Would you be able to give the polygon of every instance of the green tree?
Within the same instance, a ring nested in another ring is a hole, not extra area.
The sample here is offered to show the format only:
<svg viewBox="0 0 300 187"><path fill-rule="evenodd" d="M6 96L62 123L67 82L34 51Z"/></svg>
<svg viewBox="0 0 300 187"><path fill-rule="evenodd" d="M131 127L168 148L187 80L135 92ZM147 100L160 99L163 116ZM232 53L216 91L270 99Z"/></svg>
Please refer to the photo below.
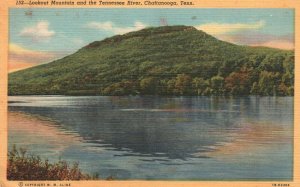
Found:
<svg viewBox="0 0 300 187"><path fill-rule="evenodd" d="M252 85L250 92L252 95L256 95L259 94L259 88L257 82L254 82Z"/></svg>
<svg viewBox="0 0 300 187"><path fill-rule="evenodd" d="M214 76L213 78L212 76L210 83L211 81L211 85L212 93L215 95L223 95L224 91L224 78L220 76Z"/></svg>
<svg viewBox="0 0 300 187"><path fill-rule="evenodd" d="M275 55L268 55L262 62L260 66L261 69L266 71L273 72L278 72L282 73L284 69L283 68L284 57L283 54L277 54Z"/></svg>
<svg viewBox="0 0 300 187"><path fill-rule="evenodd" d="M157 93L158 89L157 91L157 86L158 82L157 78L153 77L147 77L143 79L140 82L140 90L142 94L149 95Z"/></svg>
<svg viewBox="0 0 300 187"><path fill-rule="evenodd" d="M138 93L137 86L135 82L131 80L122 80L121 82L115 83L109 86L104 89L103 94L108 95L137 95Z"/></svg>
<svg viewBox="0 0 300 187"><path fill-rule="evenodd" d="M171 79L167 81L167 92L169 95L173 95L176 94L175 89L175 87L176 79Z"/></svg>
<svg viewBox="0 0 300 187"><path fill-rule="evenodd" d="M278 86L280 85L280 74L278 73L270 72L266 71L262 71L260 74L260 78L258 84L259 89L259 93L262 95L276 95L277 93L276 91Z"/></svg>
<svg viewBox="0 0 300 187"><path fill-rule="evenodd" d="M176 78L175 87L175 92L180 95L185 95L191 93L192 79L189 75L183 74L178 74Z"/></svg>
<svg viewBox="0 0 300 187"><path fill-rule="evenodd" d="M204 92L208 85L206 81L202 78L197 77L195 78L194 78L192 82L193 86L193 92L197 94L198 95L202 95L203 91Z"/></svg>
<svg viewBox="0 0 300 187"><path fill-rule="evenodd" d="M249 79L249 75L248 71L238 71L240 72L235 72L231 73L228 77L225 78L225 86L226 92L230 94L231 95L244 95L249 94L249 93L251 86Z"/></svg>

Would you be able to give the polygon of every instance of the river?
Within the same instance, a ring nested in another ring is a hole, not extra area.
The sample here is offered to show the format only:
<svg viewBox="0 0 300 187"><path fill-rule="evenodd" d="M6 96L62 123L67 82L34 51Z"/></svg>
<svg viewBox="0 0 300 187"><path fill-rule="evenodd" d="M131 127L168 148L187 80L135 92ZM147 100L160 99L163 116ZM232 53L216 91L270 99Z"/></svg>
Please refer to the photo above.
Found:
<svg viewBox="0 0 300 187"><path fill-rule="evenodd" d="M99 173L101 179L111 176L119 180L260 180L292 180L293 174L293 122L294 112L293 105L294 97L258 97L254 96L244 97L175 97L143 96L124 96L120 97L106 96L86 96L82 97L62 96L9 96L8 126L9 132L8 138L9 146L26 147L30 153L55 161L61 158L70 162L79 162L80 169L89 173Z"/></svg>

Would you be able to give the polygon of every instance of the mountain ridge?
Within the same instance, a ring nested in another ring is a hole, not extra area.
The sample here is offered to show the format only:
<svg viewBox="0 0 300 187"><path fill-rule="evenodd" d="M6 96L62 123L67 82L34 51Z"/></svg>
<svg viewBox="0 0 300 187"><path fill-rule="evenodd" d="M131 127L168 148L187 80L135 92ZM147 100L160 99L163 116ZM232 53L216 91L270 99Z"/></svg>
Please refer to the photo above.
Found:
<svg viewBox="0 0 300 187"><path fill-rule="evenodd" d="M191 26L165 26L163 27L153 27L110 37L103 40L90 43L73 54L52 62L9 74L9 95L48 94L77 95L250 95L293 95L294 67L294 52L270 48L242 46L219 40ZM237 77L247 79L251 81L234 82ZM272 87L265 85L267 79L273 83Z"/></svg>

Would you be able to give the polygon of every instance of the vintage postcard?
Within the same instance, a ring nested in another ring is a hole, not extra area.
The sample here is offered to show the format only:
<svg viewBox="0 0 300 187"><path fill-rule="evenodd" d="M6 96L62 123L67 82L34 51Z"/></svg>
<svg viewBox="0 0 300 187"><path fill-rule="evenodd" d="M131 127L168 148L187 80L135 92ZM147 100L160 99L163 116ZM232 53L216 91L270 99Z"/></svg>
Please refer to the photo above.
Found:
<svg viewBox="0 0 300 187"><path fill-rule="evenodd" d="M137 0L9 0L1 2L0 79L1 90L0 163L0 187L31 187L128 186L132 187L149 186L243 186L294 187L300 186L299 177L299 65L299 2L288 0L236 0L217 1Z"/></svg>

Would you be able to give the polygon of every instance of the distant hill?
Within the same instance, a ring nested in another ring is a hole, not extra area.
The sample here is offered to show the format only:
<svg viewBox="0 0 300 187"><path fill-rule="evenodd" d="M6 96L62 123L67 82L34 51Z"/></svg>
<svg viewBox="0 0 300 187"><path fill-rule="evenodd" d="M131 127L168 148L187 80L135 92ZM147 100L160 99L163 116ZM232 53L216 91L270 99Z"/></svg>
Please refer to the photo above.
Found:
<svg viewBox="0 0 300 187"><path fill-rule="evenodd" d="M49 94L70 95L251 95L294 95L294 51L281 50L261 47L240 46L219 40L190 26L165 26L163 27L148 28L122 35L117 35L100 41L96 41L82 48L73 54L52 62L15 72L9 74L9 95L45 95Z"/></svg>

